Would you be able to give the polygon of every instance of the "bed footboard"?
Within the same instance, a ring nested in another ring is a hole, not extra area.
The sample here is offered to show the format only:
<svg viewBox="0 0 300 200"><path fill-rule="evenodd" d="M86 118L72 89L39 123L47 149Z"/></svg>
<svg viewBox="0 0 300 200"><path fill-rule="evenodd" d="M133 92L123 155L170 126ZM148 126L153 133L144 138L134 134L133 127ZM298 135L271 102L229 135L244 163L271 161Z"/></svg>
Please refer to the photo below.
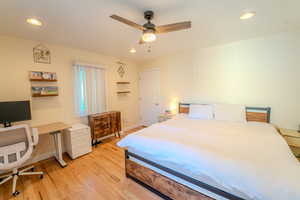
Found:
<svg viewBox="0 0 300 200"><path fill-rule="evenodd" d="M157 194L165 199L184 200L213 200L214 198L208 196L180 183L157 172L134 161L130 158L140 161L165 172L189 183L195 186L203 189L211 193L226 199L235 200L244 200L244 199L212 186L181 173L168 168L154 162L150 160L144 158L136 154L129 152L125 149L125 162L126 176L131 179Z"/></svg>
<svg viewBox="0 0 300 200"><path fill-rule="evenodd" d="M127 159L125 161L126 172L126 176L131 179L145 187L165 199L184 200L213 200L213 199L205 195L191 189L166 177L156 172L137 163L131 160Z"/></svg>

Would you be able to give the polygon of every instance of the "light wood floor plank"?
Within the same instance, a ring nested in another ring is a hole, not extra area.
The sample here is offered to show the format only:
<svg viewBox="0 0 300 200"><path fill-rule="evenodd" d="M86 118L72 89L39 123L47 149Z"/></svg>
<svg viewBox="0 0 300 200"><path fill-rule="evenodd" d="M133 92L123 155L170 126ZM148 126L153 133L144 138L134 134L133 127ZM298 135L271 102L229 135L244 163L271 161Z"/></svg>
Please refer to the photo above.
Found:
<svg viewBox="0 0 300 200"><path fill-rule="evenodd" d="M81 157L75 160L71 160L68 156L64 155L64 159L67 161L68 165L66 168L61 168L57 162L53 159L42 161L36 164L36 171L41 171L45 172L43 180L37 176L33 177L21 177L18 181L17 188L20 192L20 196L14 197L11 194L11 181L1 186L0 187L0 200L91 200L161 200L161 198L129 179L125 178L124 165L124 150L116 146L116 144L120 139L113 138L105 140L103 143L94 148L92 153ZM142 128L138 128L127 132L126 135L141 129Z"/></svg>

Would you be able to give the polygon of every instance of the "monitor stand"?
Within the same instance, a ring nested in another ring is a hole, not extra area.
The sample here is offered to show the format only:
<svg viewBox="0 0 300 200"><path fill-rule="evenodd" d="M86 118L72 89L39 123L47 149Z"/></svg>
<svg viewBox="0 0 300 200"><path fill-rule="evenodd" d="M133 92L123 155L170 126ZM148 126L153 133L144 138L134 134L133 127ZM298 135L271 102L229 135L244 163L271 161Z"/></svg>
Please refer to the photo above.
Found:
<svg viewBox="0 0 300 200"><path fill-rule="evenodd" d="M5 122L3 123L5 128L10 127L12 126L11 122Z"/></svg>

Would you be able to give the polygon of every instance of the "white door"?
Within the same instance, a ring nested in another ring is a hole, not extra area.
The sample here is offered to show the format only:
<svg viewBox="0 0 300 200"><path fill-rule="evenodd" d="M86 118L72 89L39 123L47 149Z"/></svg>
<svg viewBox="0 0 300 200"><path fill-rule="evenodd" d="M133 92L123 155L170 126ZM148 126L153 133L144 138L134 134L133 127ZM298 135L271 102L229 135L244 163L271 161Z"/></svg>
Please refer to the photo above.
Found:
<svg viewBox="0 0 300 200"><path fill-rule="evenodd" d="M140 72L140 79L139 83L140 93L140 103L141 121L142 125L148 126L157 122L159 117L160 111L160 73L159 69L151 69Z"/></svg>

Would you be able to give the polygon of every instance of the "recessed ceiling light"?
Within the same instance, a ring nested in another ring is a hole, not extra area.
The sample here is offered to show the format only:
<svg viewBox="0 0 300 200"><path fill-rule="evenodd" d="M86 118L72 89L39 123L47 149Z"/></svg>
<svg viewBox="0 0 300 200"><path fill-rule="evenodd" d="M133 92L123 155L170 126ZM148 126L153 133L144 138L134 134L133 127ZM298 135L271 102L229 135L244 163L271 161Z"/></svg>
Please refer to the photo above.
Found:
<svg viewBox="0 0 300 200"><path fill-rule="evenodd" d="M133 47L131 50L130 48L130 53L136 53L136 51Z"/></svg>
<svg viewBox="0 0 300 200"><path fill-rule="evenodd" d="M254 12L246 12L244 13L240 16L241 21L242 20L244 20L249 19L255 16L257 14Z"/></svg>
<svg viewBox="0 0 300 200"><path fill-rule="evenodd" d="M28 21L26 22L32 25L38 26L42 26L42 22L40 20L33 18L29 18L25 21Z"/></svg>

